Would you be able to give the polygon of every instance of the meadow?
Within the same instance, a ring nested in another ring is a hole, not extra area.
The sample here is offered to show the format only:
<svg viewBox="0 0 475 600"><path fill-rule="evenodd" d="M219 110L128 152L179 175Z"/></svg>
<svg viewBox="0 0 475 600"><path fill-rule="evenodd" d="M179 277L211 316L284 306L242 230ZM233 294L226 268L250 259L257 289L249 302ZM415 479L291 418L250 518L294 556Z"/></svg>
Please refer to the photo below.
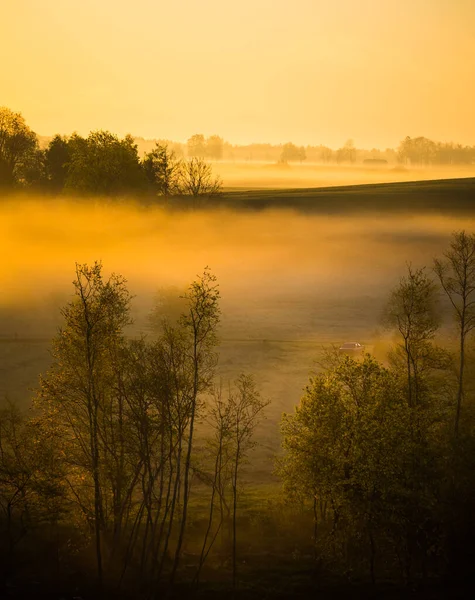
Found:
<svg viewBox="0 0 475 600"><path fill-rule="evenodd" d="M295 162L285 163L250 161L218 161L213 163L213 171L222 179L225 191L265 190L269 191L307 188L309 191L318 188L385 183L390 183L469 178L475 176L475 165L441 165L413 166L391 163L375 166L370 166L359 163L344 163L340 164L330 163Z"/></svg>

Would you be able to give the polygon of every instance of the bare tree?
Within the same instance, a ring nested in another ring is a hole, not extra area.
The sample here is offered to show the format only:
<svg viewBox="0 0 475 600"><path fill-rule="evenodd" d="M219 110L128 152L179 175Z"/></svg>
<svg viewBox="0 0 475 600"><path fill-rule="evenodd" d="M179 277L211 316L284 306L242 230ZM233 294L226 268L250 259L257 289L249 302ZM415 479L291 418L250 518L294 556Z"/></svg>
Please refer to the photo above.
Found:
<svg viewBox="0 0 475 600"><path fill-rule="evenodd" d="M452 306L459 334L459 358L458 383L454 429L454 435L456 439L459 433L461 409L464 393L465 355L467 335L475 328L475 298L473 294L475 290L475 234L468 234L462 230L453 234L449 249L444 255L444 259L434 259L434 270Z"/></svg>
<svg viewBox="0 0 475 600"><path fill-rule="evenodd" d="M202 196L211 196L219 194L222 187L222 183L219 177L213 177L211 165L200 157L194 157L188 160L183 161L181 165L180 186L182 193L195 197Z"/></svg>
<svg viewBox="0 0 475 600"><path fill-rule="evenodd" d="M214 350L217 343L217 328L220 318L219 300L220 296L215 276L206 268L204 272L196 281L192 283L185 297L188 306L180 321L180 326L188 341L188 348L186 352L186 367L192 378L192 385L189 394L189 417L183 479L183 492L182 515L171 578L173 582L180 558L187 519L190 487L190 473L195 423L200 406L199 395L210 388L217 360L217 355Z"/></svg>
<svg viewBox="0 0 475 600"><path fill-rule="evenodd" d="M226 493L230 483L230 470L233 456L232 447L232 407L228 397L226 400L223 396L222 382L212 390L212 398L207 421L213 431L213 435L208 441L207 449L209 457L213 464L213 472L209 475L201 474L202 479L211 486L211 494L209 508L207 528L204 537L198 566L195 579L198 584L202 568L217 537L223 526L225 509L229 517L229 510L226 498ZM212 533L215 511L217 501L219 505L219 520Z"/></svg>
<svg viewBox="0 0 475 600"><path fill-rule="evenodd" d="M237 520L238 486L241 467L246 460L249 452L256 444L252 437L258 423L261 412L270 403L261 398L260 394L256 387L253 376L242 374L235 383L235 391L231 392L229 398L229 418L231 430L230 434L232 441L232 467L231 474L232 496L232 553L233 575L233 587L237 586Z"/></svg>

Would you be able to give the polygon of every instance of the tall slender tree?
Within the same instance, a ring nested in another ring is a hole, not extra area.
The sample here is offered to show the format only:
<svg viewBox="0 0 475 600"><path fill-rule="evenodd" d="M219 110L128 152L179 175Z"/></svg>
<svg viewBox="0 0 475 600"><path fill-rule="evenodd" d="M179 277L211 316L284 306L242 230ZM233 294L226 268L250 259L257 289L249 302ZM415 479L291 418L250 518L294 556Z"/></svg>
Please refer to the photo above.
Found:
<svg viewBox="0 0 475 600"><path fill-rule="evenodd" d="M428 367L435 365L436 357L432 341L440 323L437 307L437 291L434 283L427 274L424 268L414 269L408 264L407 275L401 278L399 284L391 292L384 313L384 320L387 326L396 329L400 336L401 341L397 343L395 351L392 356L393 360L397 363L405 363L407 383L407 399L410 407L416 407L421 403L422 381L424 373Z"/></svg>
<svg viewBox="0 0 475 600"><path fill-rule="evenodd" d="M76 264L75 297L62 311L64 323L53 343L53 367L41 381L40 399L62 429L64 446L69 450L67 458L71 466L69 484L74 496L94 529L98 583L102 586L103 574L102 534L106 526L105 503L106 498L105 467L109 450L107 423L115 409L116 382L114 365L111 359L111 348L121 343L123 328L131 322L129 311L130 297L125 286L125 279L113 274L108 281L104 281L101 264L96 262L93 266ZM92 506L89 509L91 483L93 491ZM73 477L79 467L79 476Z"/></svg>
<svg viewBox="0 0 475 600"><path fill-rule="evenodd" d="M451 305L459 336L459 355L458 384L454 425L454 435L456 439L459 435L461 411L465 389L464 385L466 362L466 344L468 335L475 327L475 234L468 234L464 230L453 233L449 248L442 259L434 259L434 270Z"/></svg>

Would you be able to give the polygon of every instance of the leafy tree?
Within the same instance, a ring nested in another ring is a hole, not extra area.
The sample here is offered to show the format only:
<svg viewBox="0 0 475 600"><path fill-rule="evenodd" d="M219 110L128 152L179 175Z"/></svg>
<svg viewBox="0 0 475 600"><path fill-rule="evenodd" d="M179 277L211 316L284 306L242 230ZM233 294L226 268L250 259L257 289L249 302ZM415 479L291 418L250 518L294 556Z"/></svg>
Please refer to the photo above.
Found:
<svg viewBox="0 0 475 600"><path fill-rule="evenodd" d="M112 460L110 438L114 429L117 436L121 433L116 423L121 409L116 395L117 381L114 360L114 349L121 345L123 328L130 323L129 308L130 299L123 278L114 275L107 281L103 280L101 263L95 263L92 267L76 264L75 297L62 311L64 324L54 342L53 351L53 367L41 381L40 402L60 428L69 463L68 482L73 495L85 516L94 527L98 580L102 582L103 564L102 536L107 524L106 508L107 504L106 483Z"/></svg>
<svg viewBox="0 0 475 600"><path fill-rule="evenodd" d="M398 155L399 161L405 163L409 163L413 165L426 165L430 164L434 161L436 154L436 145L433 141L421 136L422 137L412 138L408 136L399 144Z"/></svg>
<svg viewBox="0 0 475 600"><path fill-rule="evenodd" d="M157 194L167 197L180 193L180 181L181 161L177 159L174 151L169 149L168 146L157 143L155 148L144 157L143 166L146 176L152 187Z"/></svg>
<svg viewBox="0 0 475 600"><path fill-rule="evenodd" d="M306 155L304 147L298 147L292 143L288 142L282 146L282 151L280 157L280 162L285 163L293 161L299 161L301 162L306 159Z"/></svg>
<svg viewBox="0 0 475 600"><path fill-rule="evenodd" d="M63 499L65 491L63 477L59 459L60 449L55 436L49 434L38 417L28 419L14 404L9 403L0 412L0 540L0 548L7 551L0 569L0 580L9 577L14 567L14 560L17 548L26 536L47 523L54 528L65 510Z"/></svg>
<svg viewBox="0 0 475 600"><path fill-rule="evenodd" d="M43 190L47 185L47 179L45 151L37 147L26 154L16 171L17 183L26 188Z"/></svg>
<svg viewBox="0 0 475 600"><path fill-rule="evenodd" d="M339 148L336 152L336 159L337 163L344 162L356 163L356 149L353 140L349 139L342 148Z"/></svg>
<svg viewBox="0 0 475 600"><path fill-rule="evenodd" d="M461 410L464 394L464 387L467 336L475 327L475 299L474 295L475 289L475 234L468 234L464 231L460 231L453 234L449 249L444 255L444 259L435 259L434 264L434 270L452 307L459 334L459 356L458 383L454 432L455 437L459 435Z"/></svg>
<svg viewBox="0 0 475 600"><path fill-rule="evenodd" d="M55 135L49 144L45 151L46 171L50 189L56 192L62 191L65 185L68 173L68 169L71 158L71 150L67 138L59 135Z"/></svg>
<svg viewBox="0 0 475 600"><path fill-rule="evenodd" d="M325 163L327 163L331 162L333 158L333 154L334 154L332 149L324 146L322 146L320 152L320 160Z"/></svg>
<svg viewBox="0 0 475 600"><path fill-rule="evenodd" d="M15 113L5 107L0 107L0 186L10 187L19 182L20 177L19 172L21 168L28 160L31 154L37 151L37 139L35 133L27 126L25 121L20 113Z"/></svg>
<svg viewBox="0 0 475 600"><path fill-rule="evenodd" d="M202 158L206 156L206 143L204 135L200 134L193 134L187 141L187 154L189 158Z"/></svg>
<svg viewBox="0 0 475 600"><path fill-rule="evenodd" d="M385 543L383 532L393 532L394 539L393 553L401 540L406 540L406 529L414 529L413 506L418 506L419 497L411 498L413 479L408 480L407 467L414 452L415 441L410 434L411 413L397 375L385 368L367 354L362 361L336 357L326 371L313 378L294 414L284 416L282 422L283 445L285 453L279 464L279 470L289 494L313 502L316 523L320 506L320 518L330 523L325 527L327 548L337 557L339 540L345 545L353 543L357 550L356 556L367 556L371 578L375 580L375 567L379 544ZM407 546L407 566L412 562L414 548Z"/></svg>
<svg viewBox="0 0 475 600"><path fill-rule="evenodd" d="M102 194L108 196L133 193L144 189L146 182L145 175L138 159L137 147L132 137L128 135L122 140L110 132L104 131L94 131L85 139L76 135L72 136L69 142L71 150L71 156L64 190L82 193Z"/></svg>
<svg viewBox="0 0 475 600"><path fill-rule="evenodd" d="M396 329L401 338L391 356L394 365L402 364L406 371L408 403L410 407L416 407L423 401L424 389L424 377L428 370L438 367L442 365L442 356L433 345L433 340L440 323L440 317L437 304L437 289L434 283L427 275L424 268L414 270L409 264L407 276L402 277L397 287L391 292L385 310L384 320L387 326Z"/></svg>
<svg viewBox="0 0 475 600"><path fill-rule="evenodd" d="M211 135L206 141L206 155L210 158L214 160L221 160L223 156L223 148L224 144L223 140L220 136L216 135Z"/></svg>
<svg viewBox="0 0 475 600"><path fill-rule="evenodd" d="M179 322L180 328L188 341L188 346L185 352L186 361L185 365L187 372L192 376L192 385L188 392L189 417L187 446L185 453L182 514L174 562L171 577L173 581L179 563L187 520L188 511L191 461L194 438L195 424L200 412L199 396L210 389L218 356L214 352L217 342L217 329L220 319L220 311L219 304L220 296L216 277L207 268L203 273L190 287L184 297L187 304L187 310L183 314Z"/></svg>

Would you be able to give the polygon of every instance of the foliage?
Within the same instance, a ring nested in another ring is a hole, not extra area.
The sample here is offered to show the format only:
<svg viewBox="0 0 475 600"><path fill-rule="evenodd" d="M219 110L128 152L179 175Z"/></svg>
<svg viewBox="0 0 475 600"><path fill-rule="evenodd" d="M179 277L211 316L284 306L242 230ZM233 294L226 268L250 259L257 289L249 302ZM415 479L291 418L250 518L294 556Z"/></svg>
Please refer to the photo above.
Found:
<svg viewBox="0 0 475 600"><path fill-rule="evenodd" d="M155 148L149 153L145 157L142 164L147 178L154 192L159 195L167 197L180 193L180 177L181 161L178 160L174 151L169 149L168 146L157 143Z"/></svg>
<svg viewBox="0 0 475 600"><path fill-rule="evenodd" d="M62 310L64 324L53 344L53 367L42 380L39 400L61 431L62 442L66 452L65 460L68 465L67 482L84 518L95 532L98 576L102 581L102 532L108 529L111 523L115 534L120 529L124 513L122 503L129 497L128 490L133 474L127 463L118 460L117 454L123 452L124 423L122 418L123 400L117 381L115 360L123 341L123 328L130 323L129 308L130 299L123 278L114 275L106 282L102 279L102 264L96 262L92 267L76 264L75 299ZM118 435L118 447L112 442Z"/></svg>
<svg viewBox="0 0 475 600"><path fill-rule="evenodd" d="M445 254L443 259L435 259L434 264L434 270L451 305L459 336L459 362L457 399L454 432L456 438L459 432L461 409L464 394L465 362L465 354L467 337L475 327L475 300L473 296L475 289L475 235L460 231L453 234L449 249Z"/></svg>
<svg viewBox="0 0 475 600"><path fill-rule="evenodd" d="M87 194L96 194L108 196L127 195L145 190L146 180L138 158L137 147L132 137L128 135L122 140L110 132L104 131L94 131L86 139L82 138L76 134L71 137L68 144L71 150L71 156L65 184L65 191Z"/></svg>
<svg viewBox="0 0 475 600"><path fill-rule="evenodd" d="M206 155L206 143L204 135L200 134L194 134L188 139L187 144L187 156L190 158L204 158Z"/></svg>
<svg viewBox="0 0 475 600"><path fill-rule="evenodd" d="M206 144L206 154L210 159L217 160L221 160L223 157L223 151L224 141L220 136L216 135L212 135L207 139Z"/></svg>
<svg viewBox="0 0 475 600"><path fill-rule="evenodd" d="M20 113L15 113L5 107L0 107L0 187L11 187L20 182L21 178L21 170L30 158L31 154L37 152L37 139L35 133L27 126L25 121Z"/></svg>
<svg viewBox="0 0 475 600"><path fill-rule="evenodd" d="M297 161L301 162L306 160L306 155L304 147L298 147L292 143L288 142L282 146L282 151L280 157L280 162L285 163L293 161Z"/></svg>
<svg viewBox="0 0 475 600"><path fill-rule="evenodd" d="M65 491L64 473L61 467L61 450L54 432L39 418L29 418L20 412L14 404L9 403L0 412L0 552L5 558L0 569L0 582L11 575L15 567L15 558L25 538L32 535L41 528L46 528L52 531L67 512L68 508L64 501Z"/></svg>
<svg viewBox="0 0 475 600"><path fill-rule="evenodd" d="M424 527L424 521L434 507L436 498L427 469L433 468L433 457L421 440L413 435L413 410L408 404L399 376L367 355L361 363L348 357L334 361L327 371L312 379L294 415L284 415L282 423L283 442L285 453L278 467L289 495L313 501L315 518L329 523L324 544L335 559L344 556L344 545L350 543L355 553L354 560L358 560L358 552L367 556L369 573L374 580L376 557L381 546L393 561L399 555L404 565L406 578L411 578L411 567L417 556L416 544L423 544L422 552L428 551L429 533Z"/></svg>
<svg viewBox="0 0 475 600"><path fill-rule="evenodd" d="M432 370L448 367L448 355L434 345L433 340L441 320L438 308L438 292L434 283L427 275L424 268L415 270L409 264L407 276L402 277L397 287L391 291L384 313L384 321L387 327L396 329L401 339L397 344L390 355L390 359L395 367L406 371L407 389L407 397L409 406L417 406L424 402L424 395L430 387L426 383L426 379Z"/></svg>
<svg viewBox="0 0 475 600"><path fill-rule="evenodd" d="M458 144L436 142L422 136L414 138L408 136L400 143L397 154L399 162L412 165L425 166L433 164L471 164L475 157L475 148Z"/></svg>
<svg viewBox="0 0 475 600"><path fill-rule="evenodd" d="M356 149L353 140L349 139L342 148L337 149L336 154L336 162L338 163L345 162L356 163Z"/></svg>
<svg viewBox="0 0 475 600"><path fill-rule="evenodd" d="M61 192L65 185L67 177L69 164L71 157L71 151L67 138L59 135L55 135L45 151L46 171L48 179L48 184L50 189L55 192Z"/></svg>

